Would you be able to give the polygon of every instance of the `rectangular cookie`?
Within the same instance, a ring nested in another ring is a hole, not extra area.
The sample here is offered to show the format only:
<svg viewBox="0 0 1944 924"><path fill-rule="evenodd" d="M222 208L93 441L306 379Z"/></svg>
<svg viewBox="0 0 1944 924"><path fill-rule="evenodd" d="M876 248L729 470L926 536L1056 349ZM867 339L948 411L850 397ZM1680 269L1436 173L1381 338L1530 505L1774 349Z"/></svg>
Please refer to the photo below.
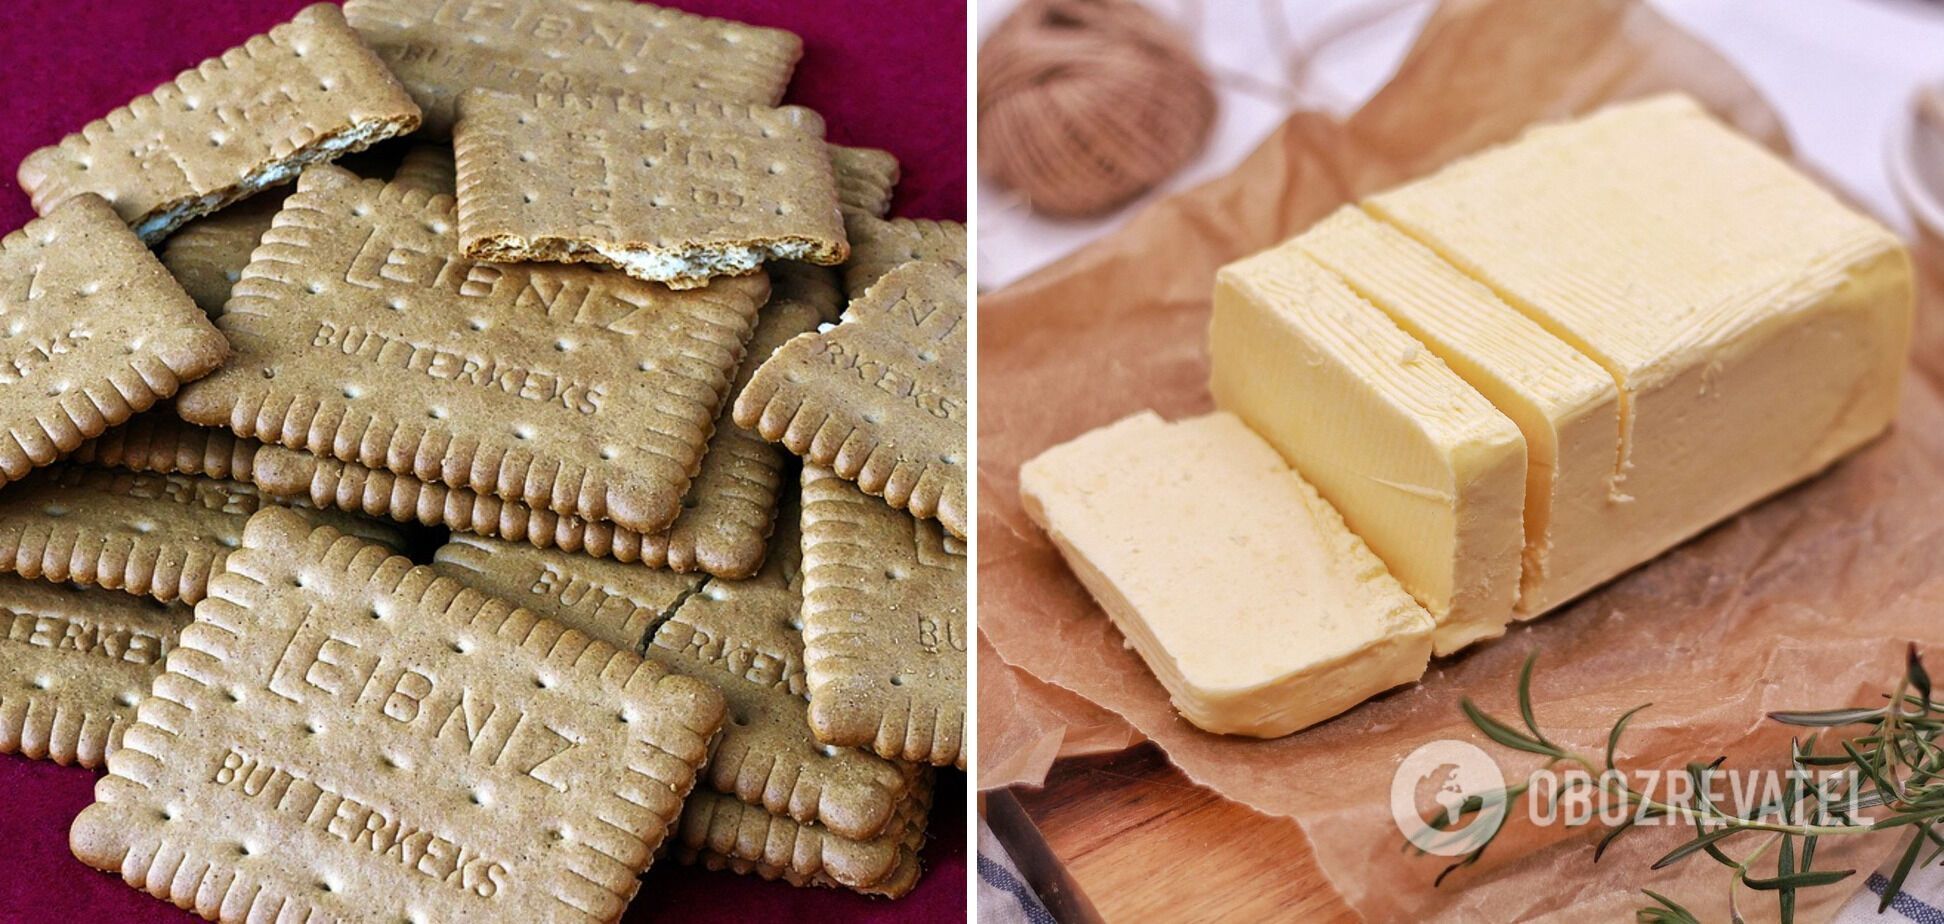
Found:
<svg viewBox="0 0 1944 924"><path fill-rule="evenodd" d="M913 889L921 871L919 853L924 843L934 784L931 770L914 774L910 794L901 800L893 822L879 836L863 839L844 838L816 824L805 824L716 792L697 791L684 807L672 850L680 862L786 881L793 885L847 888L868 895L897 898Z"/></svg>
<svg viewBox="0 0 1944 924"><path fill-rule="evenodd" d="M0 365L0 484L16 480L176 392L181 384L207 374L224 362L230 348L199 308L102 199L91 194L78 197L0 239L0 313L8 317L7 344Z"/></svg>
<svg viewBox="0 0 1944 924"><path fill-rule="evenodd" d="M211 319L220 316L234 284L240 277L262 235L270 227L286 196L284 190L268 190L211 214L188 221L162 242L157 254L165 268Z"/></svg>
<svg viewBox="0 0 1944 924"><path fill-rule="evenodd" d="M685 598L648 638L647 656L678 672L711 682L726 696L731 718L706 770L712 788L804 824L815 824L843 838L870 839L885 833L911 786L911 768L858 748L824 746L810 731L805 700L807 689L801 616L801 575L797 504L793 493L783 507L771 553L758 576L742 581L712 580L697 593Z"/></svg>
<svg viewBox="0 0 1944 924"><path fill-rule="evenodd" d="M640 653L651 630L706 584L706 577L675 572L457 533L434 553L434 568L469 585L527 608L616 648Z"/></svg>
<svg viewBox="0 0 1944 924"><path fill-rule="evenodd" d="M134 720L136 703L148 694L150 685L192 614L187 606L161 603L124 594L59 585L8 575L0 577L0 753L17 753L32 758L96 768L120 744L124 729Z"/></svg>
<svg viewBox="0 0 1944 924"><path fill-rule="evenodd" d="M30 153L19 165L18 178L40 215L88 191L104 197L145 242L157 242L184 222L294 178L305 166L364 148L377 141L414 131L420 123L420 110L375 54L360 41L335 5L318 2L289 21L191 69L53 145Z"/></svg>
<svg viewBox="0 0 1944 924"><path fill-rule="evenodd" d="M731 715L704 771L705 786L805 822L820 822L853 838L882 834L911 783L906 767L853 748L825 748L811 736L805 716L802 638L796 627L799 607L796 528L793 522L780 530L775 550L757 578L740 581L707 580L551 550L459 535L435 554L435 568L603 640L626 643L673 671L709 682L724 694Z"/></svg>
<svg viewBox="0 0 1944 924"><path fill-rule="evenodd" d="M594 262L618 268L632 276L682 289L704 285L714 277L752 274L765 262L788 259L835 266L848 255L834 172L820 118L811 110L627 97L578 97L544 93L515 95L475 91L463 96L453 142L458 165L458 240L467 256L498 262Z"/></svg>
<svg viewBox="0 0 1944 924"><path fill-rule="evenodd" d="M67 462L84 463L139 472L192 475L252 482L254 460L263 443L238 437L224 429L192 425L181 420L170 405L164 404L144 413L82 445L66 458ZM270 490L271 494L286 495L297 492Z"/></svg>
<svg viewBox="0 0 1944 924"><path fill-rule="evenodd" d="M377 913L420 922L482 920L617 921L677 815L724 712L715 691L373 546L278 509L251 519L242 544L173 654L70 834L77 858L219 922L361 919Z"/></svg>
<svg viewBox="0 0 1944 924"><path fill-rule="evenodd" d="M254 481L271 493L306 496L312 504L550 548L729 578L751 577L762 564L767 539L776 520L776 501L784 476L785 455L779 448L733 423L726 402L697 476L690 485L681 514L668 530L646 535L605 522L533 508L528 505L280 447L270 447L255 455ZM771 267L772 299L762 312L734 387L739 392L763 357L789 338L837 316L842 300L830 269L784 262Z"/></svg>
<svg viewBox="0 0 1944 924"><path fill-rule="evenodd" d="M410 185L436 195L453 196L456 189L456 164L450 144L418 141L407 148L389 179L390 182Z"/></svg>
<svg viewBox="0 0 1944 924"><path fill-rule="evenodd" d="M942 263L964 270L968 266L966 228L959 222L901 218L887 219L853 210L845 214L846 234L851 254L842 267L845 289L851 299L859 298L887 272L904 263L921 260Z"/></svg>
<svg viewBox="0 0 1944 924"><path fill-rule="evenodd" d="M963 767L968 639L966 625L966 559L964 542L945 534L936 523L893 509L826 469L806 463L802 475L803 632L812 728L819 740L831 745L867 747L887 758Z"/></svg>
<svg viewBox="0 0 1944 924"><path fill-rule="evenodd" d="M616 95L627 93L664 98L697 98L762 105L779 103L802 51L802 40L789 32L700 16L643 3L619 3L608 0L346 0L344 15L406 86L424 111L426 132L441 137L452 129L458 96L474 87L522 93L537 88L579 95Z"/></svg>
<svg viewBox="0 0 1944 924"><path fill-rule="evenodd" d="M734 401L734 421L857 484L866 492L919 516L936 518L957 537L966 535L966 465L967 403L966 276L949 265L920 260L895 268L847 308L841 324L796 337L767 359Z"/></svg>
<svg viewBox="0 0 1944 924"><path fill-rule="evenodd" d="M175 402L183 419L282 445L645 532L661 531L676 518L768 289L766 278L728 280L685 294L623 276L575 267L477 264L456 255L451 199L405 185L365 180L324 164L307 171L246 269L218 325L236 351L232 362Z"/></svg>
<svg viewBox="0 0 1944 924"><path fill-rule="evenodd" d="M288 192L271 189L206 216L189 221L165 240L157 253L167 269L212 319L220 315L235 282L239 279L263 233L269 229ZM450 148L443 144L415 143L407 147L394 166L389 163L391 150L369 150L359 155L355 166L348 160L339 164L370 178L382 178L416 187L437 195L453 196L455 174ZM361 159L385 157L385 164L367 164ZM368 174L364 169L383 167Z"/></svg>
<svg viewBox="0 0 1944 924"><path fill-rule="evenodd" d="M0 571L56 582L71 581L169 601L196 602L204 598L208 582L242 540L244 525L257 510L285 503L244 483L184 475L134 472L64 464L43 470L0 493ZM398 546L401 537L389 525L334 511L302 510L301 517L376 541Z"/></svg>
<svg viewBox="0 0 1944 924"><path fill-rule="evenodd" d="M896 185L900 177L900 164L889 152L877 149L833 145L828 148L838 188L839 203L842 208L881 219L889 213Z"/></svg>

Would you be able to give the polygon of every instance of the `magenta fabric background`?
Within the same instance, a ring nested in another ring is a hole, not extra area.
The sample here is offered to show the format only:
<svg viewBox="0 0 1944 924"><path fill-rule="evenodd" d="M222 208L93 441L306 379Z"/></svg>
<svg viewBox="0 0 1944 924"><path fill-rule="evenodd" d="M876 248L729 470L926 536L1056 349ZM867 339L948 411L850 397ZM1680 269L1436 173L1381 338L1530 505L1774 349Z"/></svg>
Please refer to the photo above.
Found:
<svg viewBox="0 0 1944 924"><path fill-rule="evenodd" d="M787 100L821 111L835 142L886 148L898 156L905 171L893 209L900 215L963 220L966 212L965 6L948 0L662 0L665 5L793 30L805 39L805 53ZM0 0L0 232L16 229L34 214L13 176L21 158L194 65L286 19L307 3L302 0ZM0 921L186 921L193 917L73 860L66 846L67 824L90 799L94 773L0 754ZM924 877L915 893L898 902L865 899L849 892L811 890L662 864L649 873L627 921L926 921L962 919L965 905L965 775L942 771Z"/></svg>

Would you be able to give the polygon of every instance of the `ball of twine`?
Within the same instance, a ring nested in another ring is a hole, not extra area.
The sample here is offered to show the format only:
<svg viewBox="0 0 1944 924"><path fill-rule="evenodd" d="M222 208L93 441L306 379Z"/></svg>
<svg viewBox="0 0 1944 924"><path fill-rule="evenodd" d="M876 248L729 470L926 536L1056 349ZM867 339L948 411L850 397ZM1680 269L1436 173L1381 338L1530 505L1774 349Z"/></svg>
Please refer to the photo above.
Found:
<svg viewBox="0 0 1944 924"><path fill-rule="evenodd" d="M1203 148L1213 122L1217 102L1208 77L1174 28L1134 0L1025 0L989 37L979 52L978 153L982 169L997 183L1023 194L1034 209L1053 215L1073 217L1095 215L1125 203L1172 174Z"/></svg>

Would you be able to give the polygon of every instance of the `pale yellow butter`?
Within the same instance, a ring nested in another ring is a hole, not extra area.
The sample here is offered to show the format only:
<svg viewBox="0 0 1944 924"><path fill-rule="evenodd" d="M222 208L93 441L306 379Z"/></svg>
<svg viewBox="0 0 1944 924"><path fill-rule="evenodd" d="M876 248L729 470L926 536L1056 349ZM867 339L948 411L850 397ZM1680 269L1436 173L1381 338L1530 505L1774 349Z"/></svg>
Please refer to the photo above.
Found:
<svg viewBox="0 0 1944 924"><path fill-rule="evenodd" d="M1434 622L1309 484L1234 416L1222 413L1170 423L1147 411L1045 451L1020 469L1023 504L1158 678L1183 717L1209 732L1278 737L1325 720L1384 690L1419 679L1429 659Z"/></svg>
<svg viewBox="0 0 1944 924"><path fill-rule="evenodd" d="M1518 427L1428 349L1291 242L1223 268L1218 274L1210 332L1211 390L1219 407L1235 414L1266 440L1329 501L1437 623L1435 649L1441 656L1479 639L1499 636L1512 617L1520 583L1527 449Z"/></svg>
<svg viewBox="0 0 1944 924"><path fill-rule="evenodd" d="M1908 257L1891 233L1849 208L1765 149L1718 123L1687 97L1664 96L1608 109L1575 123L1537 128L1515 143L1485 152L1366 202L1369 212L1406 232L1605 368L1621 388L1622 469L1602 551L1612 571L1645 561L1744 507L1817 472L1886 428L1895 411L1914 298Z"/></svg>
<svg viewBox="0 0 1944 924"><path fill-rule="evenodd" d="M1579 594L1633 565L1610 539L1619 502L1612 489L1620 458L1619 392L1606 370L1407 236L1348 205L1298 237L1297 246L1382 310L1516 423L1525 438L1528 457L1524 515L1524 556L1518 612L1529 618Z"/></svg>

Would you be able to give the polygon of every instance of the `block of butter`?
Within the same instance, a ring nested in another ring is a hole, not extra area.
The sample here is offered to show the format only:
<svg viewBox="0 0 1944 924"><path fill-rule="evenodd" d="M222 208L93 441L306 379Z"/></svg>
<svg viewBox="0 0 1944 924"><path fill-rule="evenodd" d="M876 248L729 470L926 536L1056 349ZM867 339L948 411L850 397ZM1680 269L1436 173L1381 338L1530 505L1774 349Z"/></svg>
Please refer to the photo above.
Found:
<svg viewBox="0 0 1944 924"><path fill-rule="evenodd" d="M1435 649L1441 655L1503 632L1514 611L1520 583L1527 458L1526 441L1516 425L1433 352L1292 242L1223 268L1217 276L1210 336L1213 393L1219 407L1232 412L1275 447L1335 508L1436 621Z"/></svg>
<svg viewBox="0 0 1944 924"><path fill-rule="evenodd" d="M1525 439L1527 457L1523 555L1517 616L1530 617L1578 595L1634 564L1608 539L1617 522L1620 394L1612 378L1602 367L1401 232L1374 219L1355 206L1346 206L1296 239L1296 247L1326 267L1439 357L1517 425Z"/></svg>
<svg viewBox="0 0 1944 924"><path fill-rule="evenodd" d="M1048 450L1021 467L1021 491L1026 511L1050 536L1073 570L1146 662L1185 719L1210 732L1278 737L1329 718L1388 688L1418 680L1430 657L1433 621L1311 486L1287 466L1276 451L1232 415L1221 413L1170 423L1146 411Z"/></svg>
<svg viewBox="0 0 1944 924"><path fill-rule="evenodd" d="M1642 563L1732 514L1822 469L1885 429L1894 415L1909 338L1914 295L1909 258L1893 234L1850 208L1767 150L1721 124L1685 96L1662 96L1609 108L1579 121L1536 128L1515 143L1484 152L1365 202L1367 212L1436 252L1446 262L1607 370L1620 392L1619 468L1607 511L1594 513L1595 528L1562 532L1556 498L1551 565L1596 581ZM1530 611L1560 602L1556 594Z"/></svg>
<svg viewBox="0 0 1944 924"><path fill-rule="evenodd" d="M1815 473L1885 429L1894 413L1914 302L1909 261L1895 237L1684 97L1666 96L1613 107L1576 122L1547 126L1331 216L1291 242L1227 267L1218 275L1210 336L1214 398L1263 435L1331 501L1412 594L1440 620L1439 654L1481 637L1504 597L1503 569L1517 568L1516 617L1533 618L1640 564L1744 507ZM1441 437L1461 418L1482 429L1480 403L1513 422L1526 458L1516 567L1496 543L1464 542L1454 523L1487 533L1472 517L1504 517L1503 475ZM1450 375L1405 381L1413 346L1439 360ZM1447 481L1398 475L1404 465Z"/></svg>

